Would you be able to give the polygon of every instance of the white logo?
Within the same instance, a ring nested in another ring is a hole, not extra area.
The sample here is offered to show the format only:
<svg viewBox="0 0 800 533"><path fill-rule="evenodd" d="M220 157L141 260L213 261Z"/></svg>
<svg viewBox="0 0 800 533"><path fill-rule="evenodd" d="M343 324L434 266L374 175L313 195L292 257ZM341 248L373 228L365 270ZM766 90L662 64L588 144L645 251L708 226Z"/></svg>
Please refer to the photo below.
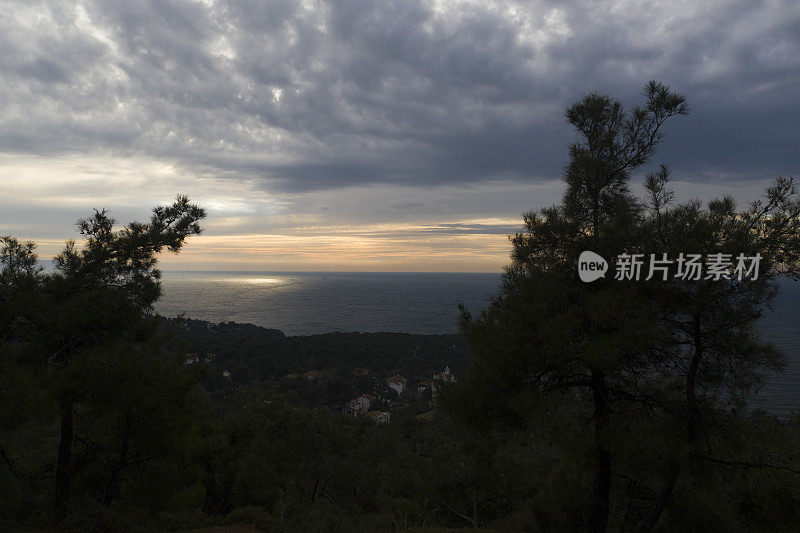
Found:
<svg viewBox="0 0 800 533"><path fill-rule="evenodd" d="M580 255L578 261L578 273L582 282L591 282L604 276L608 269L608 263L603 257L591 251L583 251Z"/></svg>

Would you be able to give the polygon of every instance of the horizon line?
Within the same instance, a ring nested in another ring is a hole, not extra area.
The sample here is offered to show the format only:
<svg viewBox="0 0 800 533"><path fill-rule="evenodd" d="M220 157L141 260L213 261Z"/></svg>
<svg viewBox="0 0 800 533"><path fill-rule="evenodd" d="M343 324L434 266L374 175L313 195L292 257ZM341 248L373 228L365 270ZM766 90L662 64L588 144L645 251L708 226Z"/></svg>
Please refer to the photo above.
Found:
<svg viewBox="0 0 800 533"><path fill-rule="evenodd" d="M217 270L211 270L161 269L157 269L163 273L212 273L222 272L235 273L262 273L266 272L271 273L351 273L374 274L440 274L502 274L502 271L441 271L437 270L425 271L413 271L409 270L393 271L345 270L252 270L248 269L242 270L233 269Z"/></svg>

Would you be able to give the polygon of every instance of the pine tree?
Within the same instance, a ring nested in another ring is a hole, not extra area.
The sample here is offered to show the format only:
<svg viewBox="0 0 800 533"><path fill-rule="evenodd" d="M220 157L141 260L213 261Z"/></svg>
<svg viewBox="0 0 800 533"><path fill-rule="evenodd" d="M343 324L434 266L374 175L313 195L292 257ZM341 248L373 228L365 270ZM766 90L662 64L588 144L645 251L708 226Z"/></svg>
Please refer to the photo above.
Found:
<svg viewBox="0 0 800 533"><path fill-rule="evenodd" d="M642 206L628 191L629 174L649 160L661 138L661 127L671 117L688 113L685 99L661 83L651 82L645 87L646 105L626 111L620 103L609 96L591 93L566 111L566 118L582 138L569 148L570 159L564 177L567 188L561 205L524 214L524 230L513 237L512 264L506 269L503 291L477 320L465 312L461 324L474 349L480 374L491 375L503 368L503 375L493 377L513 388L532 388L538 394L560 394L572 390L591 406L595 451L595 470L588 527L592 531L606 531L608 521L613 455L607 429L612 417L614 393L629 390L628 383L640 367L647 364L647 351L652 340L658 337L654 308L637 296L638 287L602 279L590 285L577 281L576 270L579 253L588 249L608 258L641 247Z"/></svg>
<svg viewBox="0 0 800 533"><path fill-rule="evenodd" d="M160 273L157 267L157 255L165 249L177 254L188 237L202 232L198 222L205 216L205 211L180 195L172 205L155 208L148 223L133 222L118 230L106 211L96 211L92 218L78 221L78 228L87 241L80 247L71 241L55 259L55 271L46 273L36 268L35 246L31 243L22 244L10 237L4 238L1 252L0 291L3 325L0 334L0 346L4 353L4 364L28 368L43 387L53 394L58 414L59 439L54 478L54 515L57 520L65 515L74 483L75 466L73 456L76 434L76 405L83 410L98 404L99 390L110 384L97 381L116 375L120 380L106 392L107 407L137 379L130 374L142 360L142 351L135 348L154 336L153 323L146 319L160 293ZM130 411L122 437L123 447L106 487L105 502L112 498L120 469L129 462L134 421ZM93 460L92 443L85 443L87 460ZM104 376L96 376L99 361L107 372ZM184 383L177 387L188 392L192 386Z"/></svg>

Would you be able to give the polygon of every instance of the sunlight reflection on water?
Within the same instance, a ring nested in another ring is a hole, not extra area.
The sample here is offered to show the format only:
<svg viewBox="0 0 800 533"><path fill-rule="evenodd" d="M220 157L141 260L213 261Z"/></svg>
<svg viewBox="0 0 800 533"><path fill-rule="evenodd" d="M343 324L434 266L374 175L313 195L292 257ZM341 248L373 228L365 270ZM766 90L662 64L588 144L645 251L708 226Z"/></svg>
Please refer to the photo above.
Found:
<svg viewBox="0 0 800 533"><path fill-rule="evenodd" d="M255 278L232 278L226 279L223 281L238 283L259 284L269 285L285 283L288 281L286 280L275 278L271 278L257 277Z"/></svg>

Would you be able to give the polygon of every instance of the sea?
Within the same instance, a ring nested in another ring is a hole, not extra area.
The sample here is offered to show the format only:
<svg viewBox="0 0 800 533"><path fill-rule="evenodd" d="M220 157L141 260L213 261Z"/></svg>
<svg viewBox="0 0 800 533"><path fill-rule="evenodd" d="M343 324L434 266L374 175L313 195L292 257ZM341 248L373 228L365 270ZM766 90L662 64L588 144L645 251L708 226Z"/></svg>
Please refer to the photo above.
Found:
<svg viewBox="0 0 800 533"><path fill-rule="evenodd" d="M339 331L379 332L390 331L424 334L454 333L458 331L458 305L462 304L473 313L479 312L499 290L501 283L500 275L495 273L375 273L353 272L196 272L164 271L162 284L163 294L155 310L166 317L179 315L208 321L249 323L282 331L288 335L308 335ZM800 282L781 280L779 293L759 323L763 337L785 352L787 363L783 373L768 376L752 405L783 418L800 409Z"/></svg>

